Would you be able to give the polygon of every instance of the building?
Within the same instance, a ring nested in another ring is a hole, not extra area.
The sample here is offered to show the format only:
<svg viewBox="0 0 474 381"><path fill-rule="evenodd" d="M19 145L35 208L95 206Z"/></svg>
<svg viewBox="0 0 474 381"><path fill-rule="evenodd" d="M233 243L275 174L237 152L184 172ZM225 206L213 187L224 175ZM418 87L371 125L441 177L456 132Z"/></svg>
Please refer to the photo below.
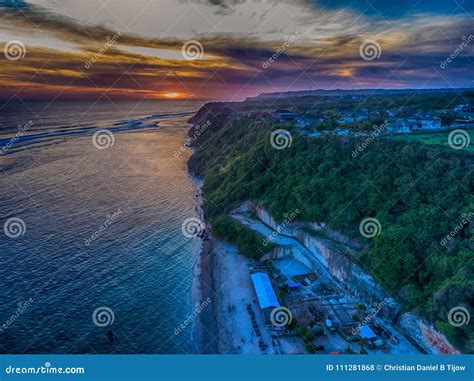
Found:
<svg viewBox="0 0 474 381"><path fill-rule="evenodd" d="M295 116L294 115L291 111L287 110L282 110L276 110L274 116L275 119L284 120L286 121L293 120Z"/></svg>
<svg viewBox="0 0 474 381"><path fill-rule="evenodd" d="M251 275L251 279L256 293L258 302L260 307L262 311L266 322L270 321L269 320L271 311L275 308L281 306L274 291L273 287L267 274L262 272L258 272Z"/></svg>
<svg viewBox="0 0 474 381"><path fill-rule="evenodd" d="M416 131L423 131L436 130L441 129L441 122L440 118L434 117L419 117L421 118L400 119L388 124L387 125L387 133L408 133Z"/></svg>

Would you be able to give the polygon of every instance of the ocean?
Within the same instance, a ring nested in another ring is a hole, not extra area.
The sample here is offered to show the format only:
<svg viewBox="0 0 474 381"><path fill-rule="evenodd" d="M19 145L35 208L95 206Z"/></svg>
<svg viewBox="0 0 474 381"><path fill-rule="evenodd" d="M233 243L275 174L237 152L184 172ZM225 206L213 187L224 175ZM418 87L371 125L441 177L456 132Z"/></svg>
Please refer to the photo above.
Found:
<svg viewBox="0 0 474 381"><path fill-rule="evenodd" d="M192 339L192 324L176 332L177 327L192 313L192 292L193 270L197 260L192 240L182 233L182 222L195 216L195 187L185 165L190 153L188 149L182 149L188 127L187 120L201 106L201 102L165 101L102 101L96 103L83 101L29 102L13 101L0 105L0 353L195 353L196 349Z"/></svg>

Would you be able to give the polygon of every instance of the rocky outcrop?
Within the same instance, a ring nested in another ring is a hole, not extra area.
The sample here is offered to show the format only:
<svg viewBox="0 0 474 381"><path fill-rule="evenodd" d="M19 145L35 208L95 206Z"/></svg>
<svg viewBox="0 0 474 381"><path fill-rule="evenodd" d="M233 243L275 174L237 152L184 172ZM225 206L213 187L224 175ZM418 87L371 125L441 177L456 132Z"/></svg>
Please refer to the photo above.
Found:
<svg viewBox="0 0 474 381"><path fill-rule="evenodd" d="M426 353L439 354L455 354L460 353L448 341L444 335L439 332L424 319L412 313L408 312L399 315L399 306L371 276L364 272L362 268L355 263L357 259L357 252L354 248L354 242L340 234L333 235L337 240L315 236L302 229L307 226L314 229L315 223L292 222L279 224L263 207L248 200L239 207L238 212L247 212L255 214L263 223L282 234L295 238L328 269L332 276L339 280L346 288L352 294L369 305L376 303L386 303L380 315L390 320L401 328L404 334L408 338ZM274 255L285 255L285 249L274 249Z"/></svg>
<svg viewBox="0 0 474 381"><path fill-rule="evenodd" d="M410 337L413 341L427 353L432 354L459 354L460 352L451 345L443 334L439 332L430 324L425 320L412 313L408 312L401 315L398 324L406 336Z"/></svg>

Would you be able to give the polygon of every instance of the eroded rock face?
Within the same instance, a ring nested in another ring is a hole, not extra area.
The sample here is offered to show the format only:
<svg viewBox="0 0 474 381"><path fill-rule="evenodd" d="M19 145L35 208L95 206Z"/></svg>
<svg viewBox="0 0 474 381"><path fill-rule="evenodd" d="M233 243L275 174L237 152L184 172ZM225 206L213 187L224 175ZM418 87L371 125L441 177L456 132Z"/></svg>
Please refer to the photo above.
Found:
<svg viewBox="0 0 474 381"><path fill-rule="evenodd" d="M328 238L316 237L302 230L306 226L316 230L315 225L324 228L320 223L302 223L278 224L262 206L247 201L238 208L239 212L252 212L264 223L282 234L290 236L295 238L328 269L332 276L339 280L354 296L368 304L385 303L384 308L380 311L380 315L391 320L403 329L403 333L427 353L440 354L455 354L460 353L448 341L444 335L439 332L425 320L415 314L408 312L399 316L399 306L370 275L366 274L354 261L357 254L357 242L353 242L339 234L336 236L325 233ZM273 255L284 255L284 252L277 252Z"/></svg>
<svg viewBox="0 0 474 381"><path fill-rule="evenodd" d="M410 337L418 345L423 348L425 352L433 354L459 354L460 352L451 345L443 334L439 332L431 325L423 319L412 313L408 312L401 315L398 325L400 326L406 335Z"/></svg>

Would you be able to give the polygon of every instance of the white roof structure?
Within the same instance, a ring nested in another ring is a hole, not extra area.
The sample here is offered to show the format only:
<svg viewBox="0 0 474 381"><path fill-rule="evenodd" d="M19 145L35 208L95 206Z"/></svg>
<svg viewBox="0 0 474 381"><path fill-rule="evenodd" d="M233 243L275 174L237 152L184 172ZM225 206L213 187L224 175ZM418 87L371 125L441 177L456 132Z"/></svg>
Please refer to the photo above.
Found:
<svg viewBox="0 0 474 381"><path fill-rule="evenodd" d="M252 282L256 292L258 301L261 308L264 309L270 307L279 307L280 305L274 291L269 278L267 274L259 272L251 275Z"/></svg>

